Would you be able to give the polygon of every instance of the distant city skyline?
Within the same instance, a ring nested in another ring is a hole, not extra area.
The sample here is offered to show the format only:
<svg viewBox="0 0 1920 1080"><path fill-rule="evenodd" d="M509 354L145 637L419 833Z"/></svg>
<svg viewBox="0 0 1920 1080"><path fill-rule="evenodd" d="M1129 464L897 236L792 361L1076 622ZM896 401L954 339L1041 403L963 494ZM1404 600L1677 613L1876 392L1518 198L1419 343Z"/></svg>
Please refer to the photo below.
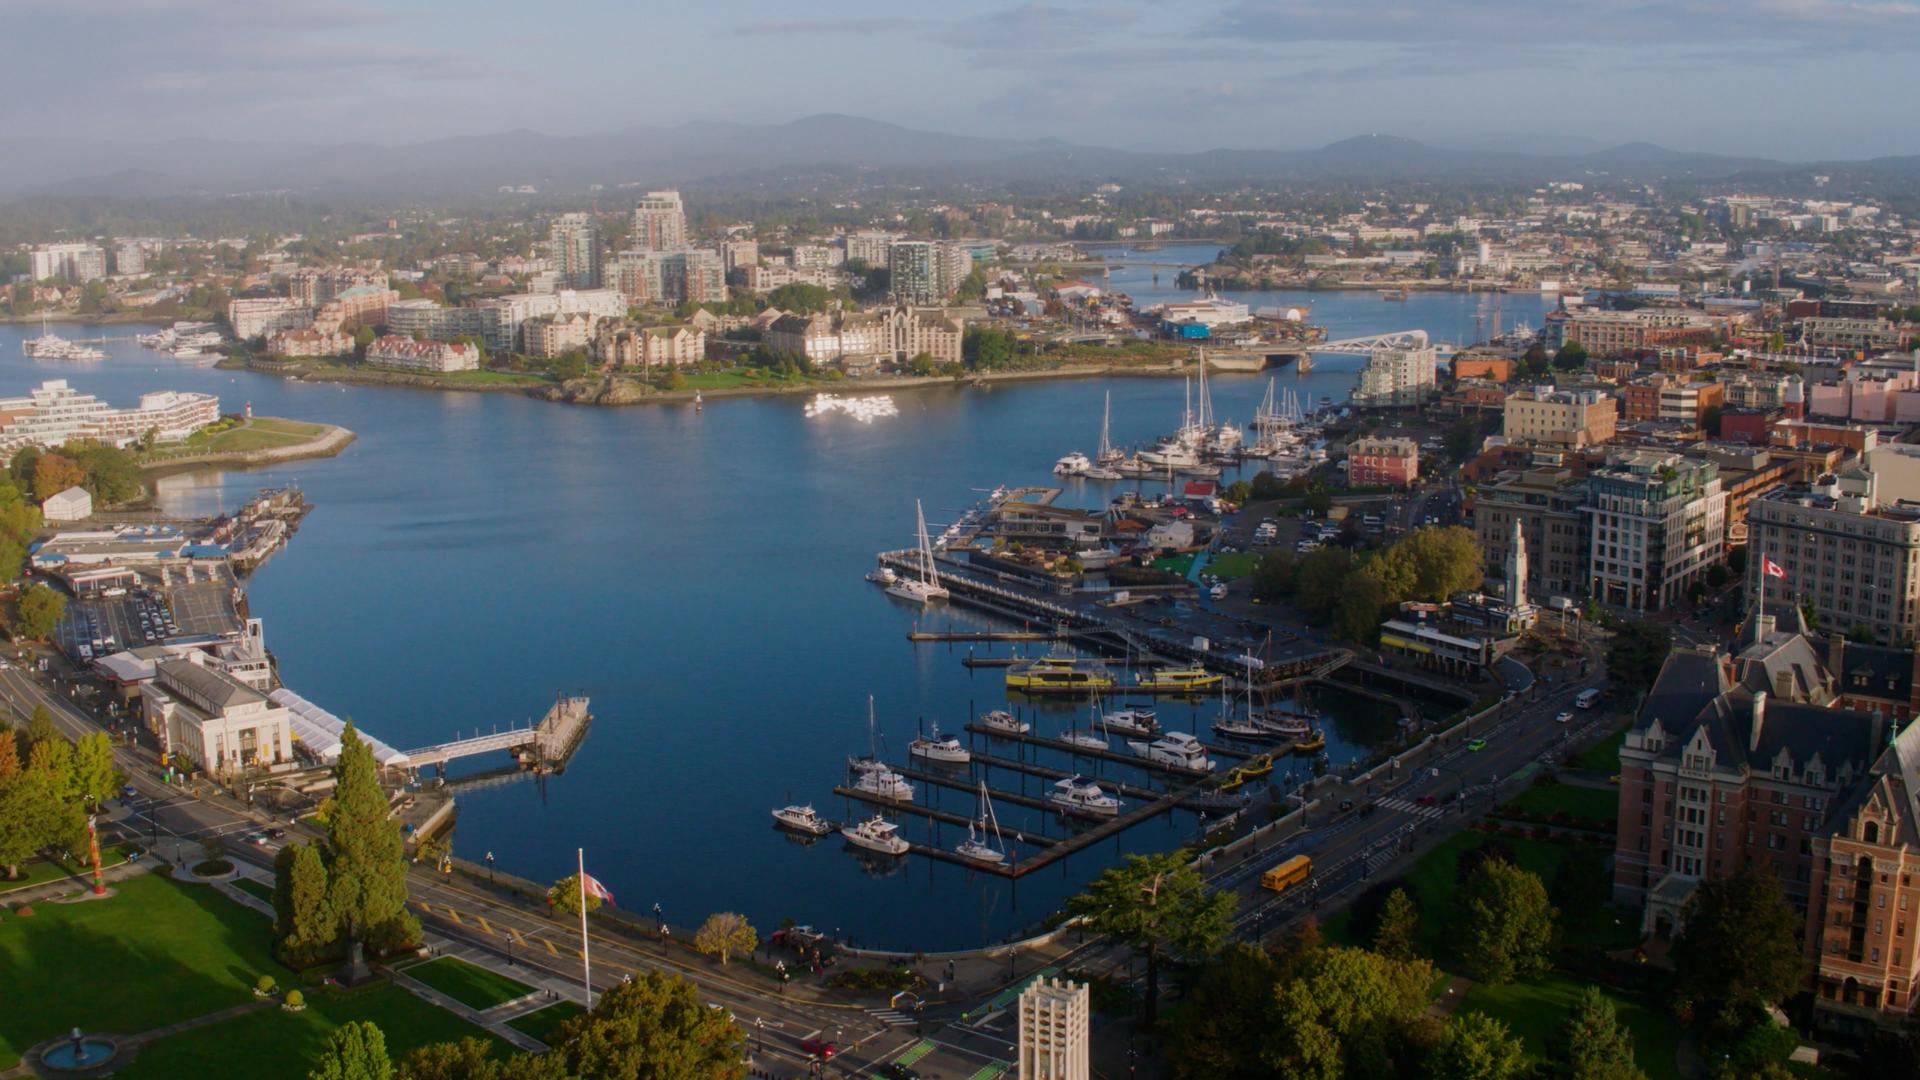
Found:
<svg viewBox="0 0 1920 1080"><path fill-rule="evenodd" d="M1206 0L1178 5L1034 1L979 9L912 1L845 0L812 12L763 0L707 5L632 5L596 0L544 7L479 0L455 10L381 0L259 0L0 0L16 48L9 70L16 87L33 87L0 120L0 137L165 138L394 143L524 128L562 136L701 122L778 122L833 111L953 134L1056 138L1091 145L1150 150L1299 149L1376 131L1446 145L1559 151L1645 140L1679 149L1802 160L1920 153L1920 135L1906 121L1920 46L1920 4L1912 0L1600 1L1548 10L1517 0L1442 0L1414 6L1378 0Z"/></svg>

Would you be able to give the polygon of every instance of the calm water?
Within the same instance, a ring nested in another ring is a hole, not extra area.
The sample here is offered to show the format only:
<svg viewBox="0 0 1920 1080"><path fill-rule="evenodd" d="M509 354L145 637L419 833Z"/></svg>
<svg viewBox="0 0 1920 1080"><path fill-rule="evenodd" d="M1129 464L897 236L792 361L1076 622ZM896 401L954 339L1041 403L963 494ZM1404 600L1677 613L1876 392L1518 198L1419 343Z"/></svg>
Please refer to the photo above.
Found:
<svg viewBox="0 0 1920 1080"><path fill-rule="evenodd" d="M18 343L39 327L0 326L0 395L59 376L120 406L155 388L217 392L225 408L344 424L361 436L342 456L269 470L167 477L160 489L169 510L197 515L235 506L260 486L297 482L317 505L295 541L252 579L250 594L289 686L400 747L539 717L557 690L591 694L597 721L570 769L543 785L527 780L462 794L456 849L470 859L493 850L501 868L546 881L571 871L576 845L625 906L690 924L712 910L741 910L763 927L785 917L846 930L866 942L935 949L1002 937L1040 919L1119 852L1172 846L1197 828L1186 812L1146 824L1012 885L916 857L872 868L831 839L806 847L772 831L767 810L788 800L813 802L834 818L855 814L830 794L846 754L866 749L866 696L874 695L883 739L898 759L922 718L953 729L1003 699L999 671L967 672L958 652L906 643L917 615L859 579L879 549L910 544L915 496L943 523L996 484L1045 483L1059 454L1095 445L1103 391L1112 389L1115 441L1140 443L1173 427L1182 406L1178 381L1136 378L896 394L903 415L866 426L841 416L806 420L798 396L618 410L558 406L511 395L309 385L245 373L186 367L130 343L110 343L105 363L64 366L24 359ZM1389 305L1368 294L1315 296L1315 319L1377 331L1422 324L1444 339L1473 313L1449 295ZM1392 731L1392 717L1362 703L1337 700L1332 754L1341 763ZM1328 356L1306 378L1281 377L1305 393L1342 400L1363 360ZM1218 378L1217 411L1245 421L1264 392L1264 378ZM1059 833L1042 815L1000 804L1006 829ZM1169 726L1193 728L1210 720L1212 706L1164 706ZM1106 486L1069 489L1065 501L1098 506ZM968 814L970 795L939 790L935 805ZM1036 725L1045 734L1084 718L1049 712ZM905 817L907 836L929 841L925 819ZM932 616L935 626L970 624L959 611ZM1101 774L1141 782L1134 770L1105 765ZM130 336L146 327L65 330ZM993 785L1019 791L1019 777L994 775ZM943 825L935 842L949 847L961 837Z"/></svg>

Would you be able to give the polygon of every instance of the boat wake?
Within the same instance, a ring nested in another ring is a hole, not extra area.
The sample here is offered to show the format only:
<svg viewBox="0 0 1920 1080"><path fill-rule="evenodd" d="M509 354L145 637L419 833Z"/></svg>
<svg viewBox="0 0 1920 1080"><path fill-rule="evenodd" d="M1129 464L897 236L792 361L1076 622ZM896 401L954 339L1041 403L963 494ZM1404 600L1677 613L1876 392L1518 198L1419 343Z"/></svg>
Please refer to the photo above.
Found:
<svg viewBox="0 0 1920 1080"><path fill-rule="evenodd" d="M805 405L804 413L807 418L815 418L835 412L841 412L863 423L872 423L875 419L899 416L899 410L890 394L854 398L825 393L820 393Z"/></svg>

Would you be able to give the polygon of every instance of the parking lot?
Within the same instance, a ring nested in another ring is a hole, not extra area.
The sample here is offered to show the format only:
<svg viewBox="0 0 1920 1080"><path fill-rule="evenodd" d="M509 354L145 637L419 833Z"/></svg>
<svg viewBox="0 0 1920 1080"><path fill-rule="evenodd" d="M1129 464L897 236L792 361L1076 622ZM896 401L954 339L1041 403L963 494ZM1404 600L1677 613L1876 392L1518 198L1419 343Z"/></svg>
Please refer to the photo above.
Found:
<svg viewBox="0 0 1920 1080"><path fill-rule="evenodd" d="M224 634L237 630L241 624L235 607L232 577L222 569L209 576L204 571L194 584L165 585L144 575L137 585L111 596L101 593L86 594L71 601L55 636L57 645L71 657L82 659L151 644L160 644L174 638Z"/></svg>

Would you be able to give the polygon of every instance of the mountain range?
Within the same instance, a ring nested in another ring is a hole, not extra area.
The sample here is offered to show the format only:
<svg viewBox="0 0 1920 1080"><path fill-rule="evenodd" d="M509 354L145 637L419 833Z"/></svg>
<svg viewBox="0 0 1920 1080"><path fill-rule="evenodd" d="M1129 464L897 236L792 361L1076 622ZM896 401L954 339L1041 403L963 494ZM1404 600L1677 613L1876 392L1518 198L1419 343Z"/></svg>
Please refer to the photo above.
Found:
<svg viewBox="0 0 1920 1080"><path fill-rule="evenodd" d="M946 180L993 181L1016 185L1115 181L1124 184L1435 180L1520 182L1609 180L1723 182L1809 182L1813 174L1838 174L1882 184L1920 181L1920 157L1891 157L1855 162L1791 162L1676 150L1645 143L1569 153L1573 140L1541 139L1541 149L1444 147L1388 135L1366 135L1304 150L1217 149L1190 154L1080 146L1059 140L951 135L828 113L780 124L701 124L560 137L524 130L446 138L395 146L361 143L321 144L194 139L139 143L54 139L0 139L0 199L30 196L150 198L280 191L335 197L467 196L531 184L543 193L568 194L602 186L682 185L691 188L794 186L829 177L904 183Z"/></svg>

